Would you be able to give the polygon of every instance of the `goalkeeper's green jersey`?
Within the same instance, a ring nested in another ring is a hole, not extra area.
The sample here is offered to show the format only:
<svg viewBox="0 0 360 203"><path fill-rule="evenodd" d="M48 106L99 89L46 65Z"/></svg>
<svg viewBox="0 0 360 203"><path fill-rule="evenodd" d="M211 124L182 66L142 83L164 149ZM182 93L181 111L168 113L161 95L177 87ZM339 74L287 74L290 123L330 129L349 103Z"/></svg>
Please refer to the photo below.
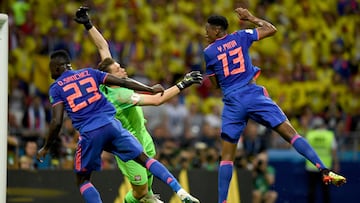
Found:
<svg viewBox="0 0 360 203"><path fill-rule="evenodd" d="M125 129L126 129L136 137L144 148L144 152L150 157L154 157L156 153L155 146L151 136L148 132L145 125L146 121L141 107L136 104L141 100L140 95L136 93L132 90L126 88L116 87L114 88L101 85L100 88L101 91L106 97L114 106L116 110L116 117L122 124ZM145 168L133 160L128 161L124 162L117 156L115 156L118 166L124 175L132 184L137 185L143 185L148 182L150 176Z"/></svg>
<svg viewBox="0 0 360 203"><path fill-rule="evenodd" d="M120 87L108 87L104 85L101 85L100 88L101 91L106 97L114 106L116 109L116 118L121 121L123 127L132 133L139 141L143 145L149 141L149 138L152 143L152 139L147 131L145 124L146 120L141 107L136 105L140 100L140 95L129 89Z"/></svg>

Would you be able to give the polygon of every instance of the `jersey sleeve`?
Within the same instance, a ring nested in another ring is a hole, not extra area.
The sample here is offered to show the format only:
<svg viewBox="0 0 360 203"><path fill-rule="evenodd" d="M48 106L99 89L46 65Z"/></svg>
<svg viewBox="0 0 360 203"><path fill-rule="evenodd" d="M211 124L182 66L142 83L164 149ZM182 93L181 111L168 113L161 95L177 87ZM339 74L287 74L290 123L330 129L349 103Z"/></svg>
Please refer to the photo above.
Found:
<svg viewBox="0 0 360 203"><path fill-rule="evenodd" d="M140 101L140 95L132 90L124 88L121 88L120 91L117 91L117 94L115 94L118 101L121 103L135 105Z"/></svg>
<svg viewBox="0 0 360 203"><path fill-rule="evenodd" d="M52 106L55 106L56 104L64 102L61 97L61 94L59 93L59 89L56 88L59 86L52 85L49 90L49 100Z"/></svg>
<svg viewBox="0 0 360 203"><path fill-rule="evenodd" d="M236 32L235 31L235 36L237 36L239 40L245 41L248 46L249 47L254 41L258 41L259 40L258 37L258 33L256 29L243 29L245 30L240 30Z"/></svg>
<svg viewBox="0 0 360 203"><path fill-rule="evenodd" d="M102 71L96 70L98 69L89 68L88 69L91 74L92 75L93 75L96 80L97 80L98 84L104 84L105 80L108 75L108 73Z"/></svg>
<svg viewBox="0 0 360 203"><path fill-rule="evenodd" d="M111 102L116 104L116 106L118 106L122 108L128 108L128 107L137 105L140 101L141 100L141 96L137 93L130 89L120 87L114 88L108 87L104 85L101 85L101 90Z"/></svg>

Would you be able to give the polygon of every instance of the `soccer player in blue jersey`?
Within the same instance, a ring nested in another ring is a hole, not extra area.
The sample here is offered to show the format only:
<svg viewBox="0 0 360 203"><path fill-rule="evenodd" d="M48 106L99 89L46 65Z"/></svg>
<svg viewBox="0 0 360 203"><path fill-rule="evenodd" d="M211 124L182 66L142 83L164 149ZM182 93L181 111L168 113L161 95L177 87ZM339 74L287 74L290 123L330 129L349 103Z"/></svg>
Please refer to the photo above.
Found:
<svg viewBox="0 0 360 203"><path fill-rule="evenodd" d="M199 71L194 71L187 74L184 79L177 84L165 90L163 95L157 94L158 95L140 94L126 88L115 86L100 85L100 90L114 106L117 112L115 117L122 122L123 127L131 132L139 141L142 145L146 154L153 158L156 153L154 143L151 136L146 128L146 123L141 106L152 105L159 105L167 101L176 95L186 88L194 84L200 84L202 80L202 76ZM129 203L164 203L160 200L158 195L154 195L152 189L153 177L147 169L134 161L123 162L119 158L115 156L119 168L131 184L132 189L128 191L124 198L124 202ZM83 24L88 31L90 37L98 49L101 59L97 69L102 71L111 73L119 77L127 77L126 71L117 62L112 59L111 53L107 41L91 22L87 7L80 7L76 12L76 17L73 19L80 24Z"/></svg>
<svg viewBox="0 0 360 203"><path fill-rule="evenodd" d="M114 107L99 90L99 84L115 85L139 91L149 92L154 94L159 93L163 94L164 88L160 85L155 85L150 87L129 78L120 78L114 75L91 68L85 68L77 70L71 70L70 58L66 51L60 50L50 54L50 68L51 76L55 81L50 87L49 91L50 101L52 105L52 119L49 128L49 132L46 137L44 146L38 152L37 157L39 160L45 156L52 146L62 126L64 109L71 119L74 126L80 133L79 141L77 147L75 155L74 168L76 174L78 187L83 198L87 203L101 203L102 201L99 193L91 182L91 172L101 169L101 154L103 150L112 153L124 161L134 160L146 168L159 179L171 187L173 191L175 191L182 201L188 203L199 202L183 189L176 179L161 163L145 154L141 145L135 137L122 127L122 124L115 117L116 112Z"/></svg>
<svg viewBox="0 0 360 203"><path fill-rule="evenodd" d="M252 64L251 58L249 55L249 49L252 43L270 36L276 33L276 29L271 23L253 16L247 9L241 8L234 9L240 20L248 21L256 25L256 28L252 29L239 30L231 34L227 34L228 22L225 16L213 15L208 18L205 29L207 38L209 45L204 50L204 55L206 63L206 73L214 85L221 88L223 96L222 130L221 128L222 147L221 160L219 168L218 183L218 203L225 203L227 198L229 185L232 175L234 158L238 141L249 119L253 120L276 131L298 151L302 155L316 166L322 174L324 183L327 184L331 183L338 186L346 182L345 178L330 171L326 168L313 149L302 136L301 137L292 126L283 112L275 102L269 97L265 88L256 84L255 80L260 73L260 69Z"/></svg>

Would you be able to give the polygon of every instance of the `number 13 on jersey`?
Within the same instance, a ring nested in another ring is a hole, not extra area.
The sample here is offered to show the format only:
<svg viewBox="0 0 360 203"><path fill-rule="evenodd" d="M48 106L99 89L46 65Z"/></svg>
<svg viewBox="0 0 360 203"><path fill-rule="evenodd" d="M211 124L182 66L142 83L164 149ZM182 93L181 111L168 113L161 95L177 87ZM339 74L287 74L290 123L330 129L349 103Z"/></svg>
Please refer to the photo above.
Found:
<svg viewBox="0 0 360 203"><path fill-rule="evenodd" d="M242 48L240 47L237 48L232 50L230 50L228 54L226 53L219 54L217 57L218 60L221 60L223 67L224 76L226 77L230 75L234 75L240 73L245 72L244 58L243 57ZM233 58L231 62L230 67L234 67L237 64L239 64L239 67L237 67L233 68L230 72L229 66L228 55L231 56L235 56L237 57Z"/></svg>

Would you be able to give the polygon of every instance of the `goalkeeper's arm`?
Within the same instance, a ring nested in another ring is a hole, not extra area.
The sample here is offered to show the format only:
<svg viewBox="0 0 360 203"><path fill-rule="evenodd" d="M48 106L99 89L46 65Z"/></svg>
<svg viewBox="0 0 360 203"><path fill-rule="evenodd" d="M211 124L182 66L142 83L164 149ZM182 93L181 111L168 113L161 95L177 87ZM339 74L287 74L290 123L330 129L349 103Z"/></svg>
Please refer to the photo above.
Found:
<svg viewBox="0 0 360 203"><path fill-rule="evenodd" d="M149 105L153 105L157 106L162 104L177 95L183 90L188 87L189 87L194 84L201 84L203 78L200 72L198 71L194 71L187 73L182 80L175 85L165 90L165 91L163 95L159 94L151 95L141 94L137 94L134 99L138 99L137 101L133 101L133 103L135 103L138 105L144 106Z"/></svg>
<svg viewBox="0 0 360 203"><path fill-rule="evenodd" d="M85 7L80 7L76 12L74 20L78 23L83 24L86 29L89 33L90 37L95 44L98 49L101 59L102 61L106 58L112 58L110 52L108 43L99 31L92 23L88 14L89 8Z"/></svg>
<svg viewBox="0 0 360 203"><path fill-rule="evenodd" d="M109 48L109 46L107 42L100 32L97 30L95 26L93 26L89 31L89 33L90 37L95 44L98 49L101 59L102 60L104 60L106 58L112 58Z"/></svg>

